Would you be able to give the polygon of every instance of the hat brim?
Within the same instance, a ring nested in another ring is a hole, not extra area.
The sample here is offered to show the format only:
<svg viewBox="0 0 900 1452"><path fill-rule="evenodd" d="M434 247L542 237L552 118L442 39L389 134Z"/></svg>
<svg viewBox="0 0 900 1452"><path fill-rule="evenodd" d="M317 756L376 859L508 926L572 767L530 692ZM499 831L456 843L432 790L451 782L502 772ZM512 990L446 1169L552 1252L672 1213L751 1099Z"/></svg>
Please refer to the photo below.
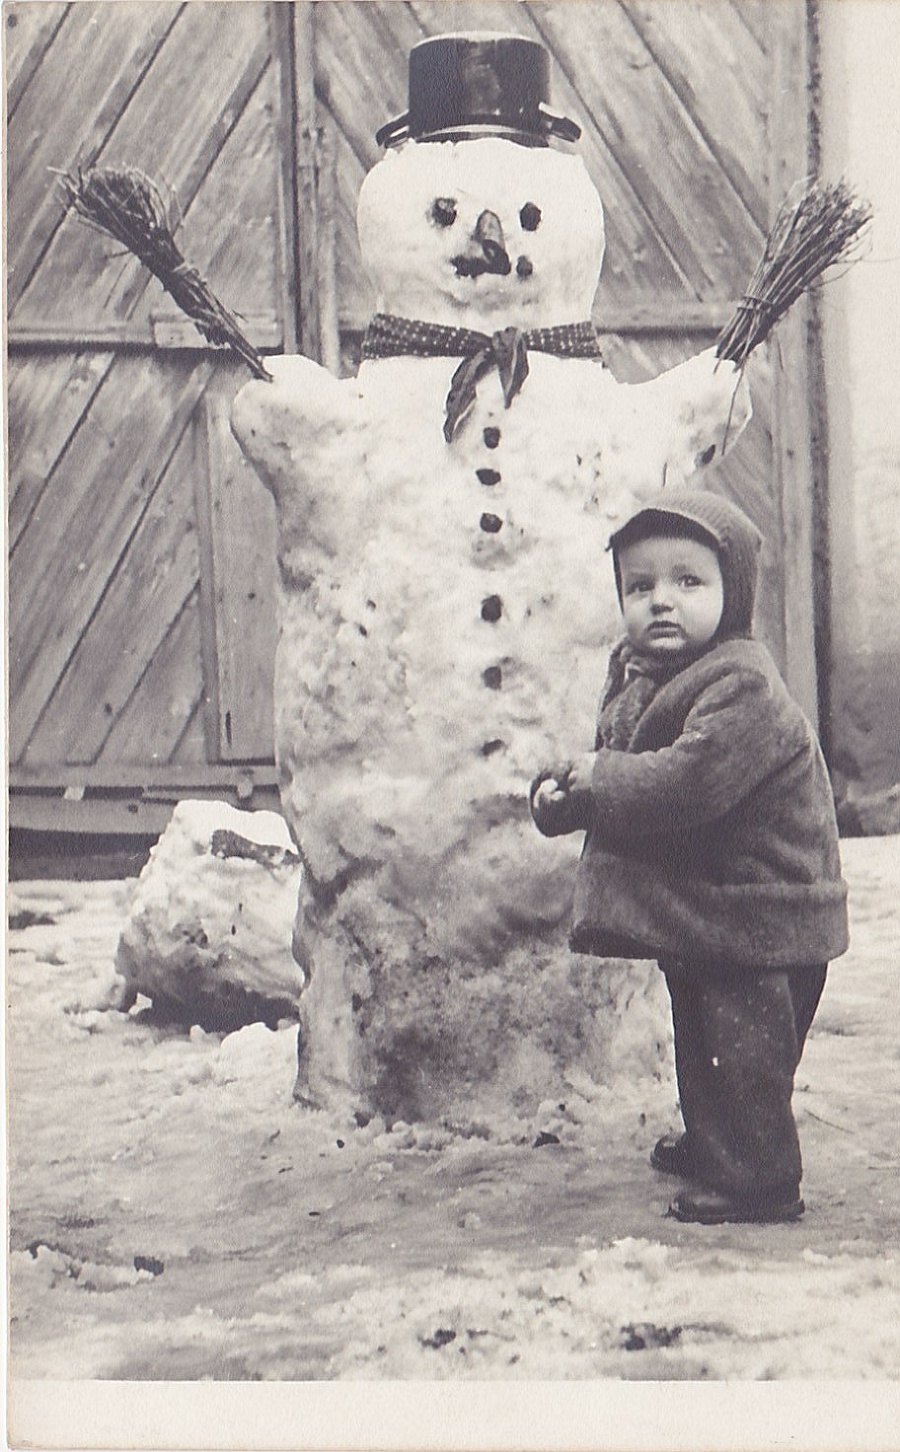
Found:
<svg viewBox="0 0 900 1452"><path fill-rule="evenodd" d="M409 111L384 124L375 134L376 145L387 147L398 145L410 139L420 142L462 141L490 137L497 137L530 146L546 146L550 135L570 142L578 141L582 133L580 126L571 119L554 112L540 102L534 125L527 125L493 116L472 117L466 120L417 134L411 133L409 125Z"/></svg>
<svg viewBox="0 0 900 1452"><path fill-rule="evenodd" d="M694 538L717 551L722 548L722 541L710 525L696 518L688 510L668 509L660 507L649 507L638 511L610 536L606 549L615 554L618 550L660 532L670 532L676 536Z"/></svg>

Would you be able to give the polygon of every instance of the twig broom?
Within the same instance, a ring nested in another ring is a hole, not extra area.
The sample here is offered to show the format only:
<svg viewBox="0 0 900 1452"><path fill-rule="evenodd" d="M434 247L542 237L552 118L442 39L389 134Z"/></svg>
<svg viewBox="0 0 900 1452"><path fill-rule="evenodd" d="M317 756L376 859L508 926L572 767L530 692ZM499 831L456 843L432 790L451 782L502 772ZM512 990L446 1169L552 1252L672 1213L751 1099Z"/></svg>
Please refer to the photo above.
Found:
<svg viewBox="0 0 900 1452"><path fill-rule="evenodd" d="M749 356L793 304L828 269L839 263L849 264L858 257L863 234L872 217L871 207L855 198L845 183L826 185L812 183L798 196L788 197L779 210L754 275L731 320L721 332L716 343L716 355L743 367Z"/></svg>
<svg viewBox="0 0 900 1452"><path fill-rule="evenodd" d="M241 330L235 317L223 306L196 269L187 263L175 242L163 197L155 183L135 167L121 169L99 168L62 174L63 199L81 218L118 240L158 279L180 309L193 321L202 335L215 346L228 346L244 360L258 379L272 379L262 357Z"/></svg>

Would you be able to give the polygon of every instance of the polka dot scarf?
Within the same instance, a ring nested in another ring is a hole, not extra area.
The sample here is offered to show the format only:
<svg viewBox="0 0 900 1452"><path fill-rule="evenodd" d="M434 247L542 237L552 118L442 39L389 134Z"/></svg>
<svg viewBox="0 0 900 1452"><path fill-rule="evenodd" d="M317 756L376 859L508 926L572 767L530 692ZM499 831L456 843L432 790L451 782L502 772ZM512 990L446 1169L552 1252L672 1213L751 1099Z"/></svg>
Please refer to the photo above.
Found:
<svg viewBox="0 0 900 1452"><path fill-rule="evenodd" d="M405 356L436 357L462 357L463 361L454 373L445 406L444 437L451 442L474 404L478 382L494 367L498 369L506 409L520 390L529 372L527 352L532 349L561 357L601 359L601 353L595 329L591 322L528 330L509 327L490 335L474 330L411 320L388 314L375 314L367 329L362 352L363 359Z"/></svg>

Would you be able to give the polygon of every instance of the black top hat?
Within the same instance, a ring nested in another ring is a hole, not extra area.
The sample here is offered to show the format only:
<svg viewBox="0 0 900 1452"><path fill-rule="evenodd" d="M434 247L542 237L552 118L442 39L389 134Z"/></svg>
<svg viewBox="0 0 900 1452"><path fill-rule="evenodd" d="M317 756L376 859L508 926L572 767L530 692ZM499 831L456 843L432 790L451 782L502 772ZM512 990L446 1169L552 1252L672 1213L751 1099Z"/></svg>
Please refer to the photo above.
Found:
<svg viewBox="0 0 900 1452"><path fill-rule="evenodd" d="M544 46L521 36L476 32L435 36L418 43L409 54L409 110L380 128L375 137L378 145L392 146L408 139L420 141L451 141L498 135L531 146L546 146L550 135L574 142L581 134L580 125L548 109L550 60Z"/></svg>

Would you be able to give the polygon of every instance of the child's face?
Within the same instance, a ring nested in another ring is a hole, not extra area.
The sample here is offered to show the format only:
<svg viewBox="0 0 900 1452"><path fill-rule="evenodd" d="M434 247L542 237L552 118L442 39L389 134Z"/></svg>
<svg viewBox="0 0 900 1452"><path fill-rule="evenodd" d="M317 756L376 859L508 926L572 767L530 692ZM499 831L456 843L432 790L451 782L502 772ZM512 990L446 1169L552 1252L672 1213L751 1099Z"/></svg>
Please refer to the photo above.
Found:
<svg viewBox="0 0 900 1452"><path fill-rule="evenodd" d="M723 581L717 556L713 549L696 540L658 536L645 539L623 547L619 552L618 561L622 587L623 617L626 633L632 644L646 654L667 658L703 646L711 640L721 620L724 603Z"/></svg>

